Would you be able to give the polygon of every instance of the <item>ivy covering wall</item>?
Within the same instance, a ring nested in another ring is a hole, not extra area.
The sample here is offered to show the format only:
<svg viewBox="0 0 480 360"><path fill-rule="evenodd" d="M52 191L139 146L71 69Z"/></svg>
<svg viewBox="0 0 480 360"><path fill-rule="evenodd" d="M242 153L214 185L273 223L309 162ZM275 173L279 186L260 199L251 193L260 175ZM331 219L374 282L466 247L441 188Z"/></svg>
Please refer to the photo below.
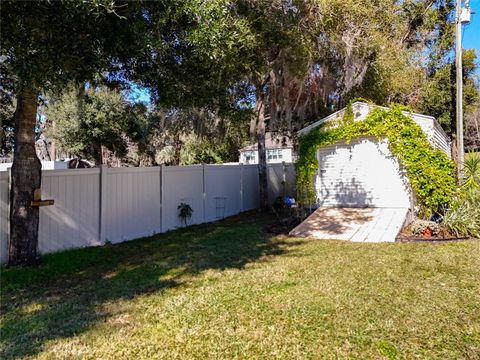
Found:
<svg viewBox="0 0 480 360"><path fill-rule="evenodd" d="M405 169L412 188L416 195L423 214L427 216L433 213L440 213L451 200L456 188L455 164L441 151L434 148L427 140L426 135L415 121L403 113L405 107L398 105L394 105L388 110L376 108L371 111L365 120L354 122L351 102L347 107L343 117L334 122L325 123L299 138L299 159L297 163L297 186L301 200L305 203L314 203L316 199L316 192L314 186L314 178L319 166L316 154L319 148L344 140L348 143L353 138L361 136L373 136L379 139L387 138L392 154L398 158L401 164Z"/></svg>

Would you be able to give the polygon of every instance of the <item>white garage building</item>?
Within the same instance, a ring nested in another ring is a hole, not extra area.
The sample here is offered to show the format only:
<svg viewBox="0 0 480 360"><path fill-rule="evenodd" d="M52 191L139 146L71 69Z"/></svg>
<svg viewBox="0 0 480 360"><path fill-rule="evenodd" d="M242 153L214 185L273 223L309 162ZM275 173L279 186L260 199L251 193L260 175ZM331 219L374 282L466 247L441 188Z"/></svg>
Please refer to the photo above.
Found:
<svg viewBox="0 0 480 360"><path fill-rule="evenodd" d="M386 140L378 140L372 137L361 137L353 139L350 143L340 142L330 146L323 147L317 151L317 156L319 167L315 180L315 184L318 205L330 207L368 207L391 208L411 208L411 196L408 181L399 162L391 153ZM418 124L427 135L429 142L435 147L442 150L450 157L450 140L444 131L433 117L419 114L404 112ZM352 106L355 121L360 121L365 119L374 106L363 102L354 102ZM299 131L300 136L323 123L337 120L343 116L345 108L333 114L322 119Z"/></svg>
<svg viewBox="0 0 480 360"><path fill-rule="evenodd" d="M348 143L341 141L329 146L322 147L316 152L319 168L314 178L318 209L289 233L294 236L322 239L348 240L358 242L393 242L402 227L413 204L410 186L404 170L396 157L392 155L386 140L379 140L373 137L356 137ZM450 140L433 117L405 112L409 116L418 124L427 135L428 141L435 147L442 150L450 157ZM355 121L363 121L374 106L361 102L355 102L352 106ZM345 113L343 109L299 131L300 137L321 124L341 119Z"/></svg>

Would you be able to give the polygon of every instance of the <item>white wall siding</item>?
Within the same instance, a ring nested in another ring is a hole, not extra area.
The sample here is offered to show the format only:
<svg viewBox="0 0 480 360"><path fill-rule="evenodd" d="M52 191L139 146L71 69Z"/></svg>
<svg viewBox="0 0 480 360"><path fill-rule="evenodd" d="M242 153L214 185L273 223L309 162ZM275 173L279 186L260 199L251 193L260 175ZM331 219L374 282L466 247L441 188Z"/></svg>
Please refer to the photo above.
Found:
<svg viewBox="0 0 480 360"><path fill-rule="evenodd" d="M281 150L282 154L281 158L272 159L268 159L268 152L267 155L267 164L276 164L289 163L293 162L293 148L281 148L279 149L268 149L267 152L270 150ZM239 158L239 163L248 164L258 164L259 155L258 154L258 150L248 150L246 151L241 151ZM250 161L246 159L246 153L255 153L255 161Z"/></svg>
<svg viewBox="0 0 480 360"><path fill-rule="evenodd" d="M404 114L412 118L422 129L431 145L445 153L451 159L451 142L448 136L435 119L435 118L431 116L403 111ZM361 121L365 120L371 110L377 107L386 110L390 109L386 107L381 107L361 102L355 102L352 106L355 121ZM335 121L344 116L345 108L344 108L298 131L298 135L304 135L316 127L324 123L333 123L332 127L335 127Z"/></svg>
<svg viewBox="0 0 480 360"><path fill-rule="evenodd" d="M422 129L427 136L427 139L433 147L442 151L451 159L451 142L448 136L438 123L433 117L417 114L411 114L407 113L407 115L411 116L414 120Z"/></svg>
<svg viewBox="0 0 480 360"><path fill-rule="evenodd" d="M43 170L53 170L68 169L68 162L66 161L41 161L42 169ZM5 171L10 168L11 168L12 164L13 163L10 162L6 163L0 163L0 171Z"/></svg>
<svg viewBox="0 0 480 360"><path fill-rule="evenodd" d="M378 207L410 207L410 195L408 182L402 172L398 161L391 153L386 141L378 141L372 138L359 138L349 144L342 142L334 145L321 148L318 152L319 170L317 174L315 183L319 206L344 206L361 207L365 206Z"/></svg>
<svg viewBox="0 0 480 360"><path fill-rule="evenodd" d="M451 141L447 134L445 132L437 122L434 122L434 133L432 141L434 147L441 150L451 159L452 154L451 149Z"/></svg>

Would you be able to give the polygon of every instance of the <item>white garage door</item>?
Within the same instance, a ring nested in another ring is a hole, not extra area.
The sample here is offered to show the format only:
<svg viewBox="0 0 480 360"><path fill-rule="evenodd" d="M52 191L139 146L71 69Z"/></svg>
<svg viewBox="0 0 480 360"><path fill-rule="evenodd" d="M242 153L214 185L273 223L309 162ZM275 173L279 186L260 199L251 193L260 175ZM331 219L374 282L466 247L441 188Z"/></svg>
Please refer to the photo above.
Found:
<svg viewBox="0 0 480 360"><path fill-rule="evenodd" d="M409 202L408 180L401 174L398 160L391 154L386 141L378 141L372 138L360 138L347 144L342 142L334 145L321 148L318 152L319 169L316 179L317 200L320 206L381 207L409 207Z"/></svg>

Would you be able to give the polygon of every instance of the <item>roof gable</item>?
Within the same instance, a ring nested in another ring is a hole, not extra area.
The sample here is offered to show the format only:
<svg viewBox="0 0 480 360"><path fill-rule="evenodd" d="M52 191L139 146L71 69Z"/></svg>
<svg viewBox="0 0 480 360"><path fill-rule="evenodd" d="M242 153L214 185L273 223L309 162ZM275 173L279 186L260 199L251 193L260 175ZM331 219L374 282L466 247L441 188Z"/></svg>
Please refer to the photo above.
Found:
<svg viewBox="0 0 480 360"><path fill-rule="evenodd" d="M426 115L405 111L402 113L413 119L421 128L427 136L427 140L435 147L445 152L450 158L451 154L450 140L448 136L433 116ZM379 106L358 101L352 104L352 108L354 117L354 121L361 121L366 119L371 110L375 108L380 108L384 110L389 110L391 108ZM308 132L324 123L332 122L344 116L346 108L344 108L326 117L321 119L302 129L296 133L300 136L307 134Z"/></svg>
<svg viewBox="0 0 480 360"><path fill-rule="evenodd" d="M390 110L390 108L367 103L358 101L351 104L354 116L354 121L361 121L365 119L368 115L370 111L377 107L386 110ZM333 121L343 116L347 107L345 107L333 113L328 116L323 118L304 128L298 131L298 136L303 135L307 133L311 130L319 126L324 123ZM405 111L403 111L404 114L411 117L419 124L420 119L433 122L435 126L439 125L433 116L426 115Z"/></svg>

